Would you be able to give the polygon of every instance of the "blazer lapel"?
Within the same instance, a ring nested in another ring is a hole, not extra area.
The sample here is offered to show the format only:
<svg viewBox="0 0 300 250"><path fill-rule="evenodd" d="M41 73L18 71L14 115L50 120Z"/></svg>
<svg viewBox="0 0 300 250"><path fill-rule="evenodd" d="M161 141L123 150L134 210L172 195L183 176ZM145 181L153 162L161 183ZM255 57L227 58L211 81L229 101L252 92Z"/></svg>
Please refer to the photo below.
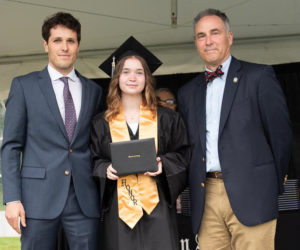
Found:
<svg viewBox="0 0 300 250"><path fill-rule="evenodd" d="M221 113L219 129L219 136L220 136L223 130L229 114L236 92L238 86L241 73L239 70L241 66L239 61L233 57L232 57L226 81L223 98L222 103Z"/></svg>
<svg viewBox="0 0 300 250"><path fill-rule="evenodd" d="M201 145L203 152L206 152L206 87L207 87L204 74L200 74L198 79L196 79L197 83L197 88L194 94L194 105L197 122L198 123L194 125L199 127L199 133Z"/></svg>
<svg viewBox="0 0 300 250"><path fill-rule="evenodd" d="M44 70L40 72L39 77L38 83L47 103L52 114L56 120L62 132L68 141L68 139L67 134L65 128L57 102L56 98L51 81L47 68L44 69Z"/></svg>
<svg viewBox="0 0 300 250"><path fill-rule="evenodd" d="M82 125L83 120L84 121L87 114L90 101L89 94L89 90L87 82L87 80L83 77L76 71L76 73L80 80L82 85L82 96L80 113L78 118L77 123L71 143L74 141L78 134Z"/></svg>

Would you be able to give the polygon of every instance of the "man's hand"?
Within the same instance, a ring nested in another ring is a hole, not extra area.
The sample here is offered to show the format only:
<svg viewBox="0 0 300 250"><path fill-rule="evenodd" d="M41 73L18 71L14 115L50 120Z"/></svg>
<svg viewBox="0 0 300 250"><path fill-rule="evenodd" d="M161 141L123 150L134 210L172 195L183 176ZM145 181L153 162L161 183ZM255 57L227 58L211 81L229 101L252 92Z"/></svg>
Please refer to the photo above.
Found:
<svg viewBox="0 0 300 250"><path fill-rule="evenodd" d="M158 171L156 172L148 172L144 173L144 175L151 176L153 177L158 175L162 173L162 162L160 157L158 157L156 158L158 166Z"/></svg>
<svg viewBox="0 0 300 250"><path fill-rule="evenodd" d="M19 225L19 216L20 218L21 226L26 227L25 212L24 208L21 202L9 202L11 203L7 203L6 206L5 216L7 220L10 225L17 233L21 234L21 231Z"/></svg>
<svg viewBox="0 0 300 250"><path fill-rule="evenodd" d="M111 180L116 180L120 178L116 175L117 173L117 172L112 166L112 164L110 164L107 169L107 178Z"/></svg>

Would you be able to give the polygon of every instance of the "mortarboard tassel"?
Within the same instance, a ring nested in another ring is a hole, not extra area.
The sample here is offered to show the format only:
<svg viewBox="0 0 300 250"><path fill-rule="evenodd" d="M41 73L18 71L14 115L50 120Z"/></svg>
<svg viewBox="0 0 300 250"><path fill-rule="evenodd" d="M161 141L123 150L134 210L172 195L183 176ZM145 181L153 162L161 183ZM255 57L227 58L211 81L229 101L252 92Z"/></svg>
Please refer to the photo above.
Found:
<svg viewBox="0 0 300 250"><path fill-rule="evenodd" d="M115 56L113 56L113 58L111 70L111 76L112 78L115 68Z"/></svg>

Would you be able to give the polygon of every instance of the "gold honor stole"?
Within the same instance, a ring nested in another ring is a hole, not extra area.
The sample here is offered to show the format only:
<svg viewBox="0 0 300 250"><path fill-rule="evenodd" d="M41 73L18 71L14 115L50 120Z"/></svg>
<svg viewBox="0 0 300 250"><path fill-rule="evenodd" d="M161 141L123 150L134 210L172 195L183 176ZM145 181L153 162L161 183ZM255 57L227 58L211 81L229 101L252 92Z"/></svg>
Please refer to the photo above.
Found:
<svg viewBox="0 0 300 250"><path fill-rule="evenodd" d="M158 192L156 182L151 176L147 176L143 174L134 174L120 177L117 181L118 204L119 218L125 222L132 230L143 215L143 209L147 214L151 214L151 213L159 202ZM157 136L157 111L154 117L152 112L146 106L140 105L139 132L139 139L152 138L154 137L155 140L156 152L158 143ZM120 109L120 113L113 118L109 123L110 131L112 139L112 142L129 141L130 137L124 115L121 106Z"/></svg>

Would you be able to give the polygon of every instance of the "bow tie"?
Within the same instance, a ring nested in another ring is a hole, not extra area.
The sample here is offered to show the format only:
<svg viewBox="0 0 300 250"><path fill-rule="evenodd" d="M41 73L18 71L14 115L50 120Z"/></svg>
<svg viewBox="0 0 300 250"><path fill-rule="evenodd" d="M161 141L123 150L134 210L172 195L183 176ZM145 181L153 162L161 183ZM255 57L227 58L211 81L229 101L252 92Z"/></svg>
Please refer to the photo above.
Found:
<svg viewBox="0 0 300 250"><path fill-rule="evenodd" d="M221 76L225 73L221 70L222 66L221 64L216 70L212 72L208 71L205 71L205 75L206 83L208 83L212 81L216 78Z"/></svg>

